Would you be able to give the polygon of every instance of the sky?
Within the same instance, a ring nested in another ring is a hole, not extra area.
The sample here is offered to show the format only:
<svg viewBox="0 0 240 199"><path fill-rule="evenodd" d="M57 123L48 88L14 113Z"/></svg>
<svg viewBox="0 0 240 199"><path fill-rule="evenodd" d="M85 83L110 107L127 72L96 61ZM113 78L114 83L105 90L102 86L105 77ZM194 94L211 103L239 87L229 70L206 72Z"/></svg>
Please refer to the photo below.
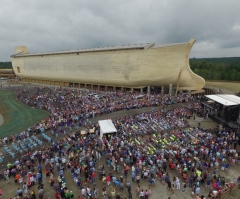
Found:
<svg viewBox="0 0 240 199"><path fill-rule="evenodd" d="M10 61L10 55L14 54L14 46L27 46L29 53L65 50L118 45L156 42L158 44L180 43L187 42L192 38L197 39L193 47L190 56L198 58L207 57L233 57L240 56L240 0L67 0L0 0L0 61Z"/></svg>

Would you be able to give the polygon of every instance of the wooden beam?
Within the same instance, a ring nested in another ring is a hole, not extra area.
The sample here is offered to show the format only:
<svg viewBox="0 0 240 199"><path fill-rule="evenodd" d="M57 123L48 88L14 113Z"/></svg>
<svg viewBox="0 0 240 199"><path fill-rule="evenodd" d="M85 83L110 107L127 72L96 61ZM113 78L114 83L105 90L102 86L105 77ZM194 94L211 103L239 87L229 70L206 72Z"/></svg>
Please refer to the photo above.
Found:
<svg viewBox="0 0 240 199"><path fill-rule="evenodd" d="M177 85L176 89L175 96L177 96L179 85L181 75L182 69L182 67L178 75Z"/></svg>

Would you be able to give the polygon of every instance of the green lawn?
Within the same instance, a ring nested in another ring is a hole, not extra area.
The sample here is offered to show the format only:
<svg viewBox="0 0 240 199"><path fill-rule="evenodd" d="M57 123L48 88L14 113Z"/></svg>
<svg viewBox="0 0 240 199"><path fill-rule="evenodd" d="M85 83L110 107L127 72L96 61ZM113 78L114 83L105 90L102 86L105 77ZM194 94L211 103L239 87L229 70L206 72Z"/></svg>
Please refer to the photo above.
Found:
<svg viewBox="0 0 240 199"><path fill-rule="evenodd" d="M47 111L39 110L28 106L16 99L16 95L14 92L5 90L0 90L0 114L2 114L4 118L4 123L0 128L0 138L1 138L8 135L14 135L32 126L48 116L49 114Z"/></svg>

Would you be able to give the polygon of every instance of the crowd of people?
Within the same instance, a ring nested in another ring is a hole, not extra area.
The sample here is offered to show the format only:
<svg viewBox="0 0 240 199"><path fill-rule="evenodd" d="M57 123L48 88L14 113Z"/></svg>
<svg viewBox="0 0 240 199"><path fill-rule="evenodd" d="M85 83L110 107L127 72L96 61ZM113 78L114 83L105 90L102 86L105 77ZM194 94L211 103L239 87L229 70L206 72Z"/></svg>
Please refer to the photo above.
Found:
<svg viewBox="0 0 240 199"><path fill-rule="evenodd" d="M85 91L71 90L64 88L44 88L38 87L33 95L29 89L18 89L17 97L29 105L50 111L50 116L26 131L22 135L30 136L31 132L36 132L41 129L48 130L55 134L61 131L64 126L84 125L85 119L99 115L119 110L131 108L140 108L146 106L156 106L163 105L162 109L113 119L113 123L117 129L117 134L106 135L100 140L98 134L99 128L98 124L92 124L91 128L95 128L95 134L88 133L84 135L77 133L65 134L64 138L51 143L47 146L43 146L40 150L34 150L22 155L13 163L8 163L7 168L4 172L4 177L8 183L11 176L20 186L16 193L15 199L21 197L25 199L31 198L35 199L37 194L40 199L44 197L44 186L42 182L45 176L55 191L55 199L75 197L67 185L66 176L66 171L70 172L73 179L81 193L78 198L115 198L120 199L121 192L126 192L129 199L137 197L142 198L149 198L154 190L156 183L160 182L160 186L166 186L172 195L177 191L185 192L187 189L191 189L191 196L197 198L213 198L240 182L240 176L230 180L218 173L222 171L228 172L229 168L240 162L240 155L237 147L239 139L234 129L227 128L205 129L189 127L187 118L194 117L196 110L201 111L201 107L195 102L186 94L182 94L176 97L162 94L144 95L119 91L104 92L96 91L102 98L97 100L90 96ZM173 108L165 108L166 105L180 102L188 102L187 106L180 106ZM38 185L38 194L30 187ZM148 188L143 188L144 183L148 183ZM136 190L133 190L133 184L136 184ZM206 190L210 191L208 195L204 194ZM102 183L101 187L98 182Z"/></svg>
<svg viewBox="0 0 240 199"><path fill-rule="evenodd" d="M130 93L132 92L114 91L93 91L101 97L96 99L91 93L85 90L81 90L57 87L56 88L38 87L32 89L17 87L17 98L30 106L46 110L50 113L49 117L25 131L31 132L35 132L53 129L55 132L59 126L63 127L66 126L68 127L81 126L85 124L83 121L88 118L93 118L101 114L105 114L120 110L145 107L156 106L160 105L165 106L176 103L187 102L193 98L186 93L179 94L177 97L164 94L141 94L138 92Z"/></svg>

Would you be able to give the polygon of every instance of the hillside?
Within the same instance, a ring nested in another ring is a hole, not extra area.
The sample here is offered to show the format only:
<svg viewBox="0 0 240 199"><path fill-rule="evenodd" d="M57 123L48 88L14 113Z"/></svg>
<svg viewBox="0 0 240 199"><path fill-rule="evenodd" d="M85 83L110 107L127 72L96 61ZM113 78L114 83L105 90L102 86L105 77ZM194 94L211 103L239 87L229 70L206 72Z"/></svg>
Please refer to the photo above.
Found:
<svg viewBox="0 0 240 199"><path fill-rule="evenodd" d="M197 74L203 77L204 79L209 80L215 80L236 81L240 81L240 57L230 57L228 58L203 58L195 59L197 58L190 59L190 65L192 70Z"/></svg>

